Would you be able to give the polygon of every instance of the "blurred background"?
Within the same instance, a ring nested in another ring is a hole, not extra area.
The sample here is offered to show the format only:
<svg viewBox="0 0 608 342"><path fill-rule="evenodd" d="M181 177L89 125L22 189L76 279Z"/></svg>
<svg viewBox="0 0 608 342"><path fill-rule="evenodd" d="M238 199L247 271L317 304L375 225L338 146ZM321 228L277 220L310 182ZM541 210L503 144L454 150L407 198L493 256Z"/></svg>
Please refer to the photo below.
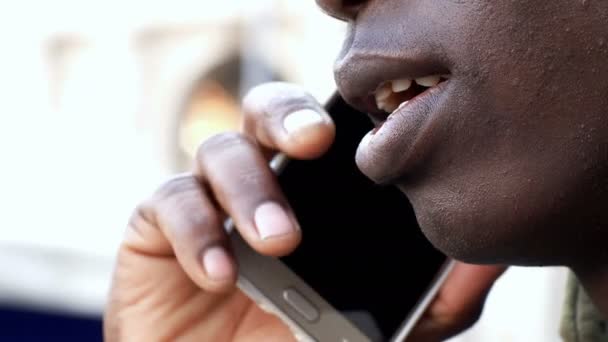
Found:
<svg viewBox="0 0 608 342"><path fill-rule="evenodd" d="M191 154L201 140L219 131L236 127L239 117L239 98L250 86L273 79L301 83L323 102L334 89L332 62L340 47L345 26L323 15L312 0L302 1L285 0L161 1L124 0L54 1L26 1L0 3L0 157L0 341L41 341L101 341L100 322L117 247L131 209L170 175L188 168ZM565 279L564 269L512 269L501 279L491 294L480 324L454 341L558 341L557 329Z"/></svg>

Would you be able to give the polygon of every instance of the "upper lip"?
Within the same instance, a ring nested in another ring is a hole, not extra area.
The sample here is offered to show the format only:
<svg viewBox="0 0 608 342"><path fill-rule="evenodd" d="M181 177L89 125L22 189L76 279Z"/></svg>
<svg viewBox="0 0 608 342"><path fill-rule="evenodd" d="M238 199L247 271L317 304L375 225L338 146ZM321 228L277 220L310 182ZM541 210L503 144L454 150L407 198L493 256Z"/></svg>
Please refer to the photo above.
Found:
<svg viewBox="0 0 608 342"><path fill-rule="evenodd" d="M371 51L350 50L341 58L336 61L334 69L336 82L340 92L346 102L358 109L369 114L373 119L380 120L386 117L386 113L378 109L376 103L374 95L379 86L389 81L406 78L411 79L438 74L442 75L449 74L449 70L439 61L427 56L395 56L384 53Z"/></svg>

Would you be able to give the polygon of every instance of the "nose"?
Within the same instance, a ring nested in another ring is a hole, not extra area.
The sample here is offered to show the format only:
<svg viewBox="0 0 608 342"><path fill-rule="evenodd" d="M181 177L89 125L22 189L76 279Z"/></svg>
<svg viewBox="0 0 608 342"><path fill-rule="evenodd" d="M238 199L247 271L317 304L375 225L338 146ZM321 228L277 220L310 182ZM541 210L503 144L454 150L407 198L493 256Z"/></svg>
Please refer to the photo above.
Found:
<svg viewBox="0 0 608 342"><path fill-rule="evenodd" d="M354 20L356 17L358 12L361 8L368 0L315 0L321 9L331 16L341 20L348 21Z"/></svg>

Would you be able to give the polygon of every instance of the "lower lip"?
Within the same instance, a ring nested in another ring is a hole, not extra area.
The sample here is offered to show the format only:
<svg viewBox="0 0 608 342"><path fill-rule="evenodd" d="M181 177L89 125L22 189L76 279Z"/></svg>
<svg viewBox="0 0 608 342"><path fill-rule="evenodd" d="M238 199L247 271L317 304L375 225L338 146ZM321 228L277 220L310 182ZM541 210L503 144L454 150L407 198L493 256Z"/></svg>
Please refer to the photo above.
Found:
<svg viewBox="0 0 608 342"><path fill-rule="evenodd" d="M439 103L445 98L450 81L446 80L427 90L409 101L406 105L392 113L384 122L367 134L360 144L357 154L357 158L362 171L379 183L394 183L398 178L403 178L412 167L416 159L421 159L424 147L421 138L426 136L425 132L441 104Z"/></svg>

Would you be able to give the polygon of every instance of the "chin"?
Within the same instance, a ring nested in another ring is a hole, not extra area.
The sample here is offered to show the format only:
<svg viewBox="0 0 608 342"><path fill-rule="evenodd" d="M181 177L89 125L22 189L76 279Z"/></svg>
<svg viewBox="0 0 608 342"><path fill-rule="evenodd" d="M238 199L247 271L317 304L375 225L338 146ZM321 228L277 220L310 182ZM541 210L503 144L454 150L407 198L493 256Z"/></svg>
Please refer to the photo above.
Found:
<svg viewBox="0 0 608 342"><path fill-rule="evenodd" d="M448 256L460 261L473 264L503 264L527 266L554 265L563 264L558 250L562 247L555 243L556 229L563 231L565 227L560 228L554 221L549 223L544 214L540 215L538 211L532 212L535 208L531 206L521 209L514 208L513 202L500 197L487 197L481 198L470 196L465 191L456 193L411 192L407 194L412 204L423 233L434 246Z"/></svg>
<svg viewBox="0 0 608 342"><path fill-rule="evenodd" d="M486 231L490 228L481 226L466 225L459 223L467 220L462 220L446 211L416 209L417 216L422 232L431 243L439 250L443 253L452 258L466 263L477 264L493 264L512 263L511 258L504 251L500 251L495 241L484 234L477 233L477 231Z"/></svg>

